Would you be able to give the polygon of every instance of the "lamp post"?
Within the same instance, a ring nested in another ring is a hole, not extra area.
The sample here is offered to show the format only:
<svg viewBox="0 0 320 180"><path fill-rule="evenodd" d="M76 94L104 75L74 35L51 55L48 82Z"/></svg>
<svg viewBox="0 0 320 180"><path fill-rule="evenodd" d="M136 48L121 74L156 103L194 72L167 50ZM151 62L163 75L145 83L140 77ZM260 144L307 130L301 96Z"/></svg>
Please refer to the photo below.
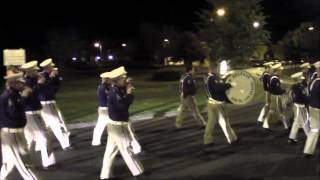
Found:
<svg viewBox="0 0 320 180"><path fill-rule="evenodd" d="M256 21L253 22L253 27L257 29L258 28L260 27L260 22Z"/></svg>
<svg viewBox="0 0 320 180"><path fill-rule="evenodd" d="M95 48L99 48L100 56L101 57L103 57L102 50L102 44L98 42L95 42L94 45Z"/></svg>
<svg viewBox="0 0 320 180"><path fill-rule="evenodd" d="M309 32L310 31L313 31L315 28L312 26L308 27Z"/></svg>
<svg viewBox="0 0 320 180"><path fill-rule="evenodd" d="M219 10L218 8L216 12L219 17L221 17L225 16L226 12L227 11L223 8L219 8Z"/></svg>

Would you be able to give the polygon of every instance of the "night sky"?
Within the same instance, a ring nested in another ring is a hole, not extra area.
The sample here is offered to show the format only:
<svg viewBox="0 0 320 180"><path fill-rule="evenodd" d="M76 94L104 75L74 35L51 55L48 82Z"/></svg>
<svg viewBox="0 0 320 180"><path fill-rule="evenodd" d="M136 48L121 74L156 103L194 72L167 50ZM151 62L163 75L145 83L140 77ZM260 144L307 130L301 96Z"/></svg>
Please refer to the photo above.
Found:
<svg viewBox="0 0 320 180"><path fill-rule="evenodd" d="M46 32L62 29L73 29L81 34L82 38L89 40L111 37L115 38L117 37L128 38L137 36L139 32L139 24L143 22L159 23L177 26L177 30L196 30L193 23L199 21L195 11L208 6L205 0L138 0L110 0L98 1L90 0L85 2L70 3L54 1L43 1L43 3L31 3L31 1L24 1L23 3L7 4L1 8L0 45L1 48L16 48L20 47L35 48L46 44ZM280 39L289 30L296 28L302 21L319 20L320 8L320 1L316 0L264 0L263 3L265 14L269 14L267 29L272 30L272 37L275 42Z"/></svg>

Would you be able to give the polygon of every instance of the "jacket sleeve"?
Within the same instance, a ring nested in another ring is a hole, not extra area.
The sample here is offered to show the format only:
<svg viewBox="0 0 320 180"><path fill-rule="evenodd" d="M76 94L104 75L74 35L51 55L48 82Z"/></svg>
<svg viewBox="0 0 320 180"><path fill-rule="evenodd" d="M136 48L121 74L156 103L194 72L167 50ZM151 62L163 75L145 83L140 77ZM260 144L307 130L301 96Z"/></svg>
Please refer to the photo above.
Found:
<svg viewBox="0 0 320 180"><path fill-rule="evenodd" d="M196 91L194 82L192 78L190 77L188 77L184 79L183 84L183 94L184 98L188 96L189 95L193 95L197 92L194 91Z"/></svg>
<svg viewBox="0 0 320 180"><path fill-rule="evenodd" d="M114 92L110 92L108 96L109 106L110 107L112 106L114 109L119 110L119 111L128 109L131 104L133 103L134 97L132 94L128 94L123 97L122 97L118 95L113 91Z"/></svg>
<svg viewBox="0 0 320 180"><path fill-rule="evenodd" d="M281 95L285 93L285 91L286 90L282 89L280 80L277 78L273 78L272 80L271 78L270 85L270 92L276 95Z"/></svg>
<svg viewBox="0 0 320 180"><path fill-rule="evenodd" d="M4 114L7 118L8 119L12 119L16 120L20 118L19 113L16 108L17 106L17 105L12 103L15 103L9 99L11 98L7 97L6 98L2 98L1 100L1 104L3 109Z"/></svg>
<svg viewBox="0 0 320 180"><path fill-rule="evenodd" d="M59 76L55 76L57 77L49 77L49 83L54 90L56 94L60 88L61 84L60 79L62 78Z"/></svg>

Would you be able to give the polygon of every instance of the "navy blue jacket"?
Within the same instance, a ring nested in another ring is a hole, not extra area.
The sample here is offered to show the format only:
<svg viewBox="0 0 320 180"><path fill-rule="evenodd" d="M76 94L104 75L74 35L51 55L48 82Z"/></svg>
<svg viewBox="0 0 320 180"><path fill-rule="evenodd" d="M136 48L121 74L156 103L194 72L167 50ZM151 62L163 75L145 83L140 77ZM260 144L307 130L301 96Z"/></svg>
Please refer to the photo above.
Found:
<svg viewBox="0 0 320 180"><path fill-rule="evenodd" d="M270 80L271 75L267 72L264 72L261 77L261 82L262 80L263 86L265 91L269 91L269 88L270 84L269 86Z"/></svg>
<svg viewBox="0 0 320 180"><path fill-rule="evenodd" d="M303 73L305 78L307 80L308 86L310 84L312 80L311 79L312 76L315 71L315 69L313 68L308 69L306 72Z"/></svg>
<svg viewBox="0 0 320 180"><path fill-rule="evenodd" d="M320 78L315 78L317 79L314 79L311 83L309 91L309 105L314 108L320 109Z"/></svg>
<svg viewBox="0 0 320 180"><path fill-rule="evenodd" d="M291 95L294 103L306 105L308 104L308 99L307 92L306 81L302 81L304 82L297 83L292 85L291 90Z"/></svg>
<svg viewBox="0 0 320 180"><path fill-rule="evenodd" d="M100 83L97 89L97 94L99 105L99 107L108 107L107 103L108 93L110 87L105 83L101 83L101 85Z"/></svg>
<svg viewBox="0 0 320 180"><path fill-rule="evenodd" d="M286 90L282 89L280 80L278 76L276 75L272 75L270 78L269 92L274 95L281 95L285 93L285 91Z"/></svg>
<svg viewBox="0 0 320 180"><path fill-rule="evenodd" d="M115 86L111 86L108 95L108 110L110 119L114 121L123 121L127 122L129 119L129 107L132 103L134 99L134 96L131 94L127 94L125 88L120 88Z"/></svg>
<svg viewBox="0 0 320 180"><path fill-rule="evenodd" d="M55 96L60 86L61 85L56 82L58 82L57 78L51 78L48 72L42 72L42 74L45 78L45 83L43 84L39 84L39 97L40 101L48 101L55 100L56 98Z"/></svg>
<svg viewBox="0 0 320 180"><path fill-rule="evenodd" d="M24 128L26 124L26 119L23 104L24 99L22 98L18 92L10 89L6 89L0 96L0 127L3 128Z"/></svg>
<svg viewBox="0 0 320 180"><path fill-rule="evenodd" d="M181 77L180 82L180 93L183 93L183 97L186 98L188 96L194 96L196 93L196 89L195 82L191 74L187 73Z"/></svg>
<svg viewBox="0 0 320 180"><path fill-rule="evenodd" d="M25 111L34 111L41 110L42 108L39 97L39 93L38 78L36 78L25 76L26 86L30 87L32 89L32 93L26 98L24 103Z"/></svg>
<svg viewBox="0 0 320 180"><path fill-rule="evenodd" d="M231 85L226 83L220 83L218 78L215 74L211 74L205 78L204 81L205 86L205 90L207 94L208 98L211 98L218 101L229 102L230 102L227 97L226 95L226 91L231 88Z"/></svg>

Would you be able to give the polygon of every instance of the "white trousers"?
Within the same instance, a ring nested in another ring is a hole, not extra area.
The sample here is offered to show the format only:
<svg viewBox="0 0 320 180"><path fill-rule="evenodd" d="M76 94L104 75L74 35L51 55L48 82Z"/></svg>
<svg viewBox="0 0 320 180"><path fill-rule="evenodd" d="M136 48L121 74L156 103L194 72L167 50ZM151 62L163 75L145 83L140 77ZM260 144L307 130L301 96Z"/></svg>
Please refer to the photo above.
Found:
<svg viewBox="0 0 320 180"><path fill-rule="evenodd" d="M46 128L42 118L40 112L35 111L33 112L27 112L26 114L27 122L26 126L24 130L25 135L29 149L30 150L31 150L32 144L35 143L36 151L39 150L41 151L42 163L42 167L47 167L52 165L56 163L55 156L52 150L50 145L50 141L48 139Z"/></svg>
<svg viewBox="0 0 320 180"><path fill-rule="evenodd" d="M106 179L110 178L112 165L117 154L120 150L120 152L124 160L127 165L133 176L136 176L142 174L144 170L143 167L138 158L134 153L131 145L132 137L128 129L128 124L116 125L112 124L108 124L108 136L107 145L104 156L102 169L101 171L100 178L102 179Z"/></svg>
<svg viewBox="0 0 320 180"><path fill-rule="evenodd" d="M263 128L268 129L270 128L269 124L269 120L270 120L272 116L276 116L276 118L280 119L280 120L283 124L285 129L288 129L290 125L289 122L288 117L285 116L282 104L282 96L280 95L271 95L271 98L270 107L263 121Z"/></svg>
<svg viewBox="0 0 320 180"><path fill-rule="evenodd" d="M307 136L309 133L306 126L304 125L308 125L308 119L309 117L308 112L305 106L304 105L294 104L293 108L294 116L294 122L293 122L289 137L291 139L296 140L297 138L298 132L300 128L303 128Z"/></svg>
<svg viewBox="0 0 320 180"><path fill-rule="evenodd" d="M69 135L70 135L69 131L67 129L63 119L60 111L56 104L57 103L51 103L43 104L42 102L42 107L41 114L46 124L52 131L58 140L62 148L65 149L69 147L70 145Z"/></svg>
<svg viewBox="0 0 320 180"><path fill-rule="evenodd" d="M97 146L101 145L101 139L102 135L105 130L109 118L108 113L108 109L106 108L99 107L98 110L98 118L97 123L94 129L93 133L92 146Z"/></svg>
<svg viewBox="0 0 320 180"><path fill-rule="evenodd" d="M214 134L216 125L218 122L221 128L222 128L223 132L227 139L228 143L230 143L230 144L238 139L238 138L231 126L225 110L223 106L225 105L221 104L216 104L209 101L208 104L208 118L207 125L205 129L204 138L204 144L210 144L214 142Z"/></svg>
<svg viewBox="0 0 320 180"><path fill-rule="evenodd" d="M320 109L316 109L316 108L309 107L310 117L310 122L311 130L309 134L308 135L304 149L304 153L307 154L314 154L315 150L316 149L319 136L320 126Z"/></svg>
<svg viewBox="0 0 320 180"><path fill-rule="evenodd" d="M26 159L27 154L26 141L23 132L12 133L1 131L1 136L2 158L2 165L0 174L0 178L1 180L5 180L12 171L15 166L24 180L36 180L38 179L29 167L26 167Z"/></svg>
<svg viewBox="0 0 320 180"><path fill-rule="evenodd" d="M263 121L267 114L269 110L271 98L270 100L271 97L269 96L271 96L269 92L266 91L265 94L265 104L262 109L258 118L258 122L263 122Z"/></svg>

